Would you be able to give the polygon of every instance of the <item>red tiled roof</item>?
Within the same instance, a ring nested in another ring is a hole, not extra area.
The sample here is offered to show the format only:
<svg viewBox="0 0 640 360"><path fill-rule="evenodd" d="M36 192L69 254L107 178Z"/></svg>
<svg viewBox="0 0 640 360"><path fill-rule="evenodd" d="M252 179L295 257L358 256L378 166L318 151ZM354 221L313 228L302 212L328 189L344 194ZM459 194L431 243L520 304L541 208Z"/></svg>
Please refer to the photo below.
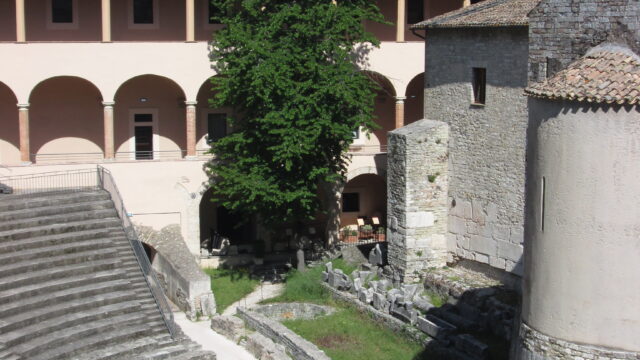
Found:
<svg viewBox="0 0 640 360"><path fill-rule="evenodd" d="M419 23L412 25L411 29L446 28L483 27L528 26L528 14L541 0L486 0L461 9L455 10Z"/></svg>
<svg viewBox="0 0 640 360"><path fill-rule="evenodd" d="M594 48L583 57L545 81L530 85L524 92L530 96L557 100L571 100L595 103L640 104L640 57L627 48L614 45L605 45Z"/></svg>

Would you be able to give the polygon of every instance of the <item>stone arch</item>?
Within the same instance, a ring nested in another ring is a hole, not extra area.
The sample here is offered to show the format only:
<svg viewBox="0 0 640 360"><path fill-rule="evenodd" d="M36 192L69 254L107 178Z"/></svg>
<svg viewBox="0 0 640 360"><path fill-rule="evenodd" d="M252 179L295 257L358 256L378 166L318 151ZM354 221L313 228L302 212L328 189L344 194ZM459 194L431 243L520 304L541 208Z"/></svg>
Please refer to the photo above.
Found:
<svg viewBox="0 0 640 360"><path fill-rule="evenodd" d="M115 92L114 121L114 139L116 151L116 158L138 158L137 146L135 132L139 126L133 121L137 114L147 114L152 121L144 125L152 128L151 143L145 151L153 151L151 159L174 159L181 158L186 147L186 103L185 91L176 81L164 76L152 74L143 74L131 78L122 83Z"/></svg>
<svg viewBox="0 0 640 360"><path fill-rule="evenodd" d="M31 90L29 97L30 148L34 155L33 160L38 163L55 162L64 162L100 160L103 156L104 135L103 122L102 93L96 85L85 78L74 76L55 76L42 81Z"/></svg>
<svg viewBox="0 0 640 360"><path fill-rule="evenodd" d="M0 82L0 127L3 131L0 131L0 164L4 165L17 164L20 162L19 126L18 119L17 97L12 89L6 84Z"/></svg>
<svg viewBox="0 0 640 360"><path fill-rule="evenodd" d="M387 201L386 190L386 171L373 167L362 167L350 173L344 186L341 193L340 228L357 226L357 222L358 218L364 218L367 223L373 224L373 219L377 218L379 225L384 225L386 221L386 205Z"/></svg>
<svg viewBox="0 0 640 360"><path fill-rule="evenodd" d="M424 72L416 75L408 84L405 92L406 96L405 103L405 126L423 118L424 118L424 86L425 88Z"/></svg>
<svg viewBox="0 0 640 360"><path fill-rule="evenodd" d="M386 169L380 167L372 166L366 166L364 167L360 167L348 172L346 178L347 183L352 180L356 177L361 175L370 174L377 175L381 177L386 179Z"/></svg>
<svg viewBox="0 0 640 360"><path fill-rule="evenodd" d="M196 130L197 148L200 153L210 148L208 141L209 136L222 136L230 132L229 124L224 119L234 115L233 109L228 107L214 108L209 105L209 101L216 93L212 90L211 79L218 75L214 75L203 82L198 91L196 99L197 103L197 128ZM223 128L221 124L227 124ZM208 134L211 130L212 134Z"/></svg>
<svg viewBox="0 0 640 360"><path fill-rule="evenodd" d="M395 100L397 92L392 82L385 76L376 72L368 70L362 71L377 85L374 109L374 121L378 124L380 128L376 130L368 137L360 133L360 137L354 141L354 145L377 146L382 145L386 145L387 141L387 132L392 131L395 127Z"/></svg>

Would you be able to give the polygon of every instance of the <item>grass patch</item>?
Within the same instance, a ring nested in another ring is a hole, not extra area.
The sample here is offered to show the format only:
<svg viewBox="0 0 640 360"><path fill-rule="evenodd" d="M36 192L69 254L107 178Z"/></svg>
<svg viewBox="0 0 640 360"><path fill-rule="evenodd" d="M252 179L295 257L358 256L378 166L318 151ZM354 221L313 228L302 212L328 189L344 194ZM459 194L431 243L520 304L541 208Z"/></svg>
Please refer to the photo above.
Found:
<svg viewBox="0 0 640 360"><path fill-rule="evenodd" d="M321 284L322 271L324 271L324 266L319 266L307 269L307 271L299 272L294 269L287 273L285 290L282 294L274 298L264 300L262 303L295 302L306 302L320 304L326 304L332 301L328 292ZM348 264L341 259L337 259L332 261L334 269L340 269L346 274L350 274L357 268Z"/></svg>
<svg viewBox="0 0 640 360"><path fill-rule="evenodd" d="M429 299L429 300L434 306L439 307L440 307L447 303L448 299L448 297L434 291L430 290L425 290L424 293Z"/></svg>
<svg viewBox="0 0 640 360"><path fill-rule="evenodd" d="M217 312L221 314L228 306L244 297L256 289L259 284L259 280L251 278L249 272L245 269L212 269L208 268L202 270L211 277L211 287L216 300Z"/></svg>
<svg viewBox="0 0 640 360"><path fill-rule="evenodd" d="M359 312L354 308L345 305L332 315L320 317L313 320L294 320L284 321L283 324L304 338L310 341L326 352L329 357L334 360L411 360L422 359L424 355L422 346L408 340L377 324L368 316Z"/></svg>

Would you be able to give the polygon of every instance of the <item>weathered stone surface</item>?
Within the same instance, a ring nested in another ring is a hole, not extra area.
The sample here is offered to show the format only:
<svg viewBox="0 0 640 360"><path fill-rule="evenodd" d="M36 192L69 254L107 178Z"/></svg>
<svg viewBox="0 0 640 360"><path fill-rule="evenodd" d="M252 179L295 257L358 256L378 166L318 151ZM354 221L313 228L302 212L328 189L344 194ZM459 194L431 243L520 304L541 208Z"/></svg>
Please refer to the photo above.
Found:
<svg viewBox="0 0 640 360"><path fill-rule="evenodd" d="M325 263L325 271L327 272L331 272L333 270L333 266L332 262L329 262Z"/></svg>
<svg viewBox="0 0 640 360"><path fill-rule="evenodd" d="M302 320L310 320L322 316L330 315L335 312L335 309L331 307L308 303L302 303L295 302L291 303L280 303L257 306L258 307L252 307L252 311L265 316L270 319L278 321L293 320L301 319Z"/></svg>
<svg viewBox="0 0 640 360"><path fill-rule="evenodd" d="M277 343L283 345L287 349L287 353L291 354L291 357L297 360L331 360L328 356L316 346L293 332L278 322L270 319L260 314L248 310L242 307L238 307L238 314L246 323L249 327L254 329L263 335Z"/></svg>
<svg viewBox="0 0 640 360"><path fill-rule="evenodd" d="M366 304L371 304L373 300L373 289L368 289L362 288L358 293L358 300Z"/></svg>
<svg viewBox="0 0 640 360"><path fill-rule="evenodd" d="M510 240L510 233L522 233L524 221L524 202L526 134L528 120L527 99L521 95L527 85L528 53L528 32L526 27L483 27L470 29L429 29L429 39L426 43L426 69L425 78L424 107L425 117L446 122L450 126L448 207L448 231L457 237L451 237L448 245L458 257L482 262L505 271L506 261L505 252L499 253L496 241ZM492 80L486 83L487 106L473 104L472 90L469 85L471 70L476 67L485 68ZM522 245L522 237L514 236L513 245ZM521 252L509 252L509 258L522 256Z"/></svg>
<svg viewBox="0 0 640 360"><path fill-rule="evenodd" d="M247 337L246 348L257 360L292 360L286 353L285 346L275 343L270 339L261 334L256 332Z"/></svg>
<svg viewBox="0 0 640 360"><path fill-rule="evenodd" d="M448 183L448 127L445 123L429 120L421 120L389 133L388 172L388 262L394 269L394 280L412 281L418 278L420 272L429 267L444 267L447 257L446 239L448 203L447 199Z"/></svg>
<svg viewBox="0 0 640 360"><path fill-rule="evenodd" d="M435 307L430 301L422 297L419 296L413 299L414 307L419 310L426 313L430 310Z"/></svg>
<svg viewBox="0 0 640 360"><path fill-rule="evenodd" d="M418 317L417 322L417 327L422 331L431 336L435 338L444 338L450 335L454 331L457 329L452 325L443 320L439 319L439 321L434 317L429 318L425 317Z"/></svg>
<svg viewBox="0 0 640 360"><path fill-rule="evenodd" d="M373 295L372 300L374 308L381 311L389 313L390 302L386 300L386 294L382 293L375 292Z"/></svg>
<svg viewBox="0 0 640 360"><path fill-rule="evenodd" d="M239 341L241 337L245 335L245 328L244 323L241 319L234 316L229 316L217 315L211 318L211 328L216 332L222 335L235 342Z"/></svg>
<svg viewBox="0 0 640 360"><path fill-rule="evenodd" d="M409 301L412 301L417 293L421 287L422 286L420 286L416 284L404 284L401 286L401 290L403 291L405 299Z"/></svg>
<svg viewBox="0 0 640 360"><path fill-rule="evenodd" d="M385 263L384 255L382 250L379 244L375 244L377 245L370 251L368 256L368 260L371 265L378 266L383 266Z"/></svg>

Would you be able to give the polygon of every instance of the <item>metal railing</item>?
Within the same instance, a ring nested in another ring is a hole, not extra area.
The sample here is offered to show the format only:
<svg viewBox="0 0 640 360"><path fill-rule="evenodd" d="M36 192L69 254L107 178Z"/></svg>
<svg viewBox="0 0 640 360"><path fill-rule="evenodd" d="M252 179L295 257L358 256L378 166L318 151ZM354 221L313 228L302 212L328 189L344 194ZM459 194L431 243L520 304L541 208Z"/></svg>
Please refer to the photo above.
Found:
<svg viewBox="0 0 640 360"><path fill-rule="evenodd" d="M116 152L113 159L105 159L104 154L100 152L74 153L43 153L31 154L30 158L33 162L38 164L85 163L121 162L144 161L168 161L181 160L186 157L186 150L180 150L152 151L120 151ZM206 159L212 157L207 153L208 149L196 149L196 157Z"/></svg>
<svg viewBox="0 0 640 360"><path fill-rule="evenodd" d="M72 192L102 189L109 192L130 244L148 286L172 338L176 336L176 326L172 312L162 287L151 265L133 224L124 205L123 199L119 192L113 177L109 171L100 165L94 168L53 172L5 177L0 177L0 187L9 188L15 194L51 193L60 192Z"/></svg>
<svg viewBox="0 0 640 360"><path fill-rule="evenodd" d="M75 191L82 191L100 189L100 183L96 169L83 169L79 170L60 171L52 172L46 172L34 174L0 177L0 185L9 189L15 194L29 194L47 192L66 191L64 192Z"/></svg>
<svg viewBox="0 0 640 360"><path fill-rule="evenodd" d="M363 145L351 144L348 150L348 154L359 155L386 154L387 152L387 145Z"/></svg>
<svg viewBox="0 0 640 360"><path fill-rule="evenodd" d="M106 168L97 165L97 172L101 188L110 193L111 197L121 221L127 237L146 281L157 306L160 311L166 326L172 338L175 338L176 332L176 325L174 319L173 313L166 298L164 291L151 265L133 224L130 219L126 210L123 199L119 192L112 175Z"/></svg>

